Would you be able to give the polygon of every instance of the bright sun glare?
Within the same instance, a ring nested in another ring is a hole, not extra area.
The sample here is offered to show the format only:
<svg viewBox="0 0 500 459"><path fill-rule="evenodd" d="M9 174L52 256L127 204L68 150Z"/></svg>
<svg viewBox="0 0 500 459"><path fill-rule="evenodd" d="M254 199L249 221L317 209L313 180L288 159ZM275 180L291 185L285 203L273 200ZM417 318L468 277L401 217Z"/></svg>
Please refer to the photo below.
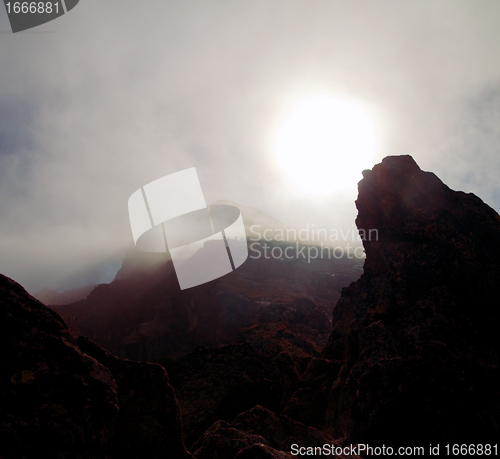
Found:
<svg viewBox="0 0 500 459"><path fill-rule="evenodd" d="M375 126L367 111L358 103L324 94L304 98L295 105L278 130L275 140L274 149L276 160L294 186L302 192L316 195L329 194L354 188L361 177L361 170L372 167L376 148Z"/></svg>

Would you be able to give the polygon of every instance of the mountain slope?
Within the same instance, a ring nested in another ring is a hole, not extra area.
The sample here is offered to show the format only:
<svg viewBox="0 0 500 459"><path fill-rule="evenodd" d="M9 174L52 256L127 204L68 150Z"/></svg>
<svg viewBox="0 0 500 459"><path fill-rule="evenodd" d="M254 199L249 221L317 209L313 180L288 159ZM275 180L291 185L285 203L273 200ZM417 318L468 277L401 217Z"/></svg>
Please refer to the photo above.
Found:
<svg viewBox="0 0 500 459"><path fill-rule="evenodd" d="M97 286L85 300L69 305L60 305L55 308L62 316L75 333L87 336L117 356L143 361L166 354L177 355L188 353L198 346L211 347L233 343L246 328L264 323L263 315L270 317L267 311L270 305L289 309L288 320L273 314L279 326L297 323L294 302L300 298L309 300L309 311L318 319L316 324L310 323L309 330L304 329L302 333L309 341L308 348L323 347L331 330L330 319L332 303L340 297L340 289L361 275L360 259L315 259L308 263L306 258L290 259L269 257L249 258L241 267L229 274L214 281L181 291L179 287L171 261L163 254L163 263L157 254L145 254L132 249L125 261L114 282ZM281 243L266 242L271 246Z"/></svg>

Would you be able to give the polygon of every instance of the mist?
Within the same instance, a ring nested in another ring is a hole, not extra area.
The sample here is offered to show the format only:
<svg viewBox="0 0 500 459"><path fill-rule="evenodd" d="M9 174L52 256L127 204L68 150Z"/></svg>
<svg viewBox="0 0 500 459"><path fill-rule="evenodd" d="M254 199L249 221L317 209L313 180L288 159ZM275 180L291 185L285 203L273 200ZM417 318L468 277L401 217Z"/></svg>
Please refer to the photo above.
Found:
<svg viewBox="0 0 500 459"><path fill-rule="evenodd" d="M377 163L386 155L411 154L422 169L436 173L449 187L477 194L496 210L500 208L498 144L500 137L500 31L498 24L500 3L492 1L442 1L429 3L390 1L259 0L252 2L207 1L177 2L86 0L62 17L27 32L11 33L5 9L0 9L0 248L0 272L22 283L31 293L45 286L63 289L112 280L127 249L133 245L126 202L133 192L150 181L185 168L196 167L207 203L223 199L257 208L294 227L352 228L355 217L356 183L348 191L325 196L309 196L294 189L273 158L273 140L278 127L296 101L322 91L362 103L374 119L378 138ZM332 170L332 180L343 171Z"/></svg>

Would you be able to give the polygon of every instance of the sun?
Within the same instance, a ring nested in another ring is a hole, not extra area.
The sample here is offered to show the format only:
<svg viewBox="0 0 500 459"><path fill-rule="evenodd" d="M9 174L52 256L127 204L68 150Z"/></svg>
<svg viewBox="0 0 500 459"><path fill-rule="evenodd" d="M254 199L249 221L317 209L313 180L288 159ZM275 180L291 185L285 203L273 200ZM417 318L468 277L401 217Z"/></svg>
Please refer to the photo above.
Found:
<svg viewBox="0 0 500 459"><path fill-rule="evenodd" d="M275 138L274 151L276 160L292 184L300 191L314 195L324 195L355 188L358 181L362 178L361 171L371 167L377 149L376 132L374 123L366 109L360 103L342 99L326 94L320 94L305 98L296 103L279 128Z"/></svg>

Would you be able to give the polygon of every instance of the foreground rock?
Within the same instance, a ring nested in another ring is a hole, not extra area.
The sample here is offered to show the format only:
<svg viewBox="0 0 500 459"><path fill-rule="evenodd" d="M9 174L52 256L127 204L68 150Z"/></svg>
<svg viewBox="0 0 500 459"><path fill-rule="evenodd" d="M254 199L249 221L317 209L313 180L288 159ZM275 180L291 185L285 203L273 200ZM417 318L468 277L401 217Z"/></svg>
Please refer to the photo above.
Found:
<svg viewBox="0 0 500 459"><path fill-rule="evenodd" d="M251 346L244 344L238 344L215 349L208 349L200 348L182 359L169 370L172 385L175 389L181 410L184 425L185 443L189 447L215 422L220 420L230 422L241 412L249 409L257 404L265 403L268 398L269 384L263 376L262 363Z"/></svg>
<svg viewBox="0 0 500 459"><path fill-rule="evenodd" d="M340 369L343 365L343 361L333 361L323 358L316 358L311 360L296 390L289 399L282 413L294 419L299 420L305 424L319 428L324 428L326 421L326 409L330 395L332 385L336 378Z"/></svg>
<svg viewBox="0 0 500 459"><path fill-rule="evenodd" d="M5 276L0 275L0 344L3 356L0 377L0 397L2 404L0 419L0 457L5 458L29 458L34 457L67 458L106 458L141 457L156 458L165 457L188 458L192 456L184 448L179 410L164 369L159 365L131 363L111 357L93 343L83 342L85 350L80 349L60 317L28 294L21 286ZM97 358L90 357L87 352Z"/></svg>
<svg viewBox="0 0 500 459"><path fill-rule="evenodd" d="M323 354L324 358L342 364L330 372L334 377L323 422L334 437L345 437L347 442L401 445L427 445L431 443L491 443L500 437L499 313L500 309L500 216L475 195L452 191L433 174L421 171L411 156L386 157L370 171L366 171L359 187L357 227L362 230L378 229L378 239L366 240L364 244L367 256L362 277L345 289L333 312L334 328Z"/></svg>
<svg viewBox="0 0 500 459"><path fill-rule="evenodd" d="M268 442L269 446L281 451L291 451L293 445L309 447L321 447L325 444L333 443L330 438L326 437L323 433L313 427L307 426L284 415L277 414L261 406L257 406L241 414L236 417L231 426L242 431L252 433L263 436Z"/></svg>
<svg viewBox="0 0 500 459"><path fill-rule="evenodd" d="M94 358L109 369L117 385L117 393L120 409L119 416L115 421L114 454L118 457L134 457L163 458L166 453L178 458L188 457L182 441L182 429L180 413L173 389L170 385L164 368L156 364L144 364L120 359L113 356L85 337L78 337L77 344L81 350Z"/></svg>
<svg viewBox="0 0 500 459"><path fill-rule="evenodd" d="M220 459L233 459L242 450L254 444L267 445L267 441L261 436L242 432L234 428L228 423L224 421L218 421L213 424L193 446L192 450L196 459L210 459L217 457Z"/></svg>
<svg viewBox="0 0 500 459"><path fill-rule="evenodd" d="M192 447L196 459L209 459L213 458L226 459L256 458L269 459L289 459L293 457L306 457L324 455L331 455L332 448L336 453L335 458L355 458L359 456L344 455L340 449L339 444L315 428L309 427L286 416L275 413L261 406L256 406L251 409L238 415L231 424L221 421L214 423Z"/></svg>

